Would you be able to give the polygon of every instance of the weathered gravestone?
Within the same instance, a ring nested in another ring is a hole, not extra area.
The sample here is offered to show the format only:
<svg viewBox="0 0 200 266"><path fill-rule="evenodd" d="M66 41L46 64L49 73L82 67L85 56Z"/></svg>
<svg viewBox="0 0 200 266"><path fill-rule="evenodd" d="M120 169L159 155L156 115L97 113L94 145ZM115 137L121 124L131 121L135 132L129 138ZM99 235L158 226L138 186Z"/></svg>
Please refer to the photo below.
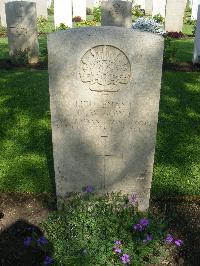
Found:
<svg viewBox="0 0 200 266"><path fill-rule="evenodd" d="M145 14L148 15L152 15L153 4L153 0L145 0Z"/></svg>
<svg viewBox="0 0 200 266"><path fill-rule="evenodd" d="M198 8L197 23L195 35L194 49L193 58L193 63L196 64L200 64L200 4Z"/></svg>
<svg viewBox="0 0 200 266"><path fill-rule="evenodd" d="M79 16L83 19L81 20L86 20L86 0L73 0L73 17L75 17Z"/></svg>
<svg viewBox="0 0 200 266"><path fill-rule="evenodd" d="M165 17L166 7L166 0L153 0L153 4L152 15L154 16L159 14L163 17Z"/></svg>
<svg viewBox="0 0 200 266"><path fill-rule="evenodd" d="M130 29L115 27L89 27L51 33L48 38L49 72L49 82L54 158L56 186L58 199L64 197L68 191L81 191L84 186L91 185L98 192L121 191L125 193L137 192L139 199L139 206L140 210L148 209L153 166L159 104L163 49L163 38L157 35L145 32L134 32Z"/></svg>
<svg viewBox="0 0 200 266"><path fill-rule="evenodd" d="M72 27L72 1L66 0L54 0L54 21L55 27L59 27L61 23L69 27Z"/></svg>
<svg viewBox="0 0 200 266"><path fill-rule="evenodd" d="M29 58L29 63L37 63L39 55L39 49L37 33L36 12L36 4L34 3L22 1L12 1L14 2L9 2L5 4L7 25L9 52L10 56L14 57L20 55L22 53L27 53Z"/></svg>
<svg viewBox="0 0 200 266"><path fill-rule="evenodd" d="M102 12L101 15L101 25L104 26L114 26L131 28L132 26L132 3L128 1L121 1L117 0L115 1L103 1L101 7Z"/></svg>
<svg viewBox="0 0 200 266"><path fill-rule="evenodd" d="M166 9L165 26L165 30L169 32L178 32L182 31L183 25L183 21L184 13L186 5L187 0L175 0L177 1L171 0L167 0Z"/></svg>

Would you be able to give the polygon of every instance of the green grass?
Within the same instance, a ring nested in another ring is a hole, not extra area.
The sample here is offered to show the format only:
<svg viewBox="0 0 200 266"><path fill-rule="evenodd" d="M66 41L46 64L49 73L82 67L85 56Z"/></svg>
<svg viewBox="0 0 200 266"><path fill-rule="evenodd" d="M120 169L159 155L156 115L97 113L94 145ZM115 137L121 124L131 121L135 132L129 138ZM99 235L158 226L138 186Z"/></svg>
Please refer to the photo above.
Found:
<svg viewBox="0 0 200 266"><path fill-rule="evenodd" d="M193 51L194 47L194 39L192 38L188 39L182 39L178 40L176 39L172 40L172 48L173 46L176 50L176 53L175 58L177 62L182 62L187 61L191 62L192 60Z"/></svg>
<svg viewBox="0 0 200 266"><path fill-rule="evenodd" d="M54 191L54 180L50 122L48 82L48 78L47 71L26 70L0 71L0 131L1 135L0 142L1 153L0 158L0 191L41 192L45 191L50 192ZM200 119L199 114L200 108L199 79L199 73L176 73L169 72L164 73L162 87L158 130L152 194L155 196L168 195L200 195L199 159L200 149L200 129L199 125Z"/></svg>

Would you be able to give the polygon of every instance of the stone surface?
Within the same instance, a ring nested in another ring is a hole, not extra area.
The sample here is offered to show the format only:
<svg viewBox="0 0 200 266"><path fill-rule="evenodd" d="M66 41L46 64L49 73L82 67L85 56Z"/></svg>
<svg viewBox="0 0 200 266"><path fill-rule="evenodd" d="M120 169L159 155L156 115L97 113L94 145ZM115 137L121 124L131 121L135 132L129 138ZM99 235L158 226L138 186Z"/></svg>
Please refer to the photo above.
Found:
<svg viewBox="0 0 200 266"><path fill-rule="evenodd" d="M72 27L72 2L68 0L54 0L54 21L55 27L59 27L61 23L62 23L69 27Z"/></svg>
<svg viewBox="0 0 200 266"><path fill-rule="evenodd" d="M166 5L166 0L153 0L153 6L152 15L154 16L158 14L159 14L163 17L165 17Z"/></svg>
<svg viewBox="0 0 200 266"><path fill-rule="evenodd" d="M199 4L198 12L197 21L197 25L195 35L194 48L193 59L193 63L196 64L198 64L196 63L200 64L200 6Z"/></svg>
<svg viewBox="0 0 200 266"><path fill-rule="evenodd" d="M79 16L84 20L86 20L86 0L73 0L73 17Z"/></svg>
<svg viewBox="0 0 200 266"><path fill-rule="evenodd" d="M154 34L143 32L134 32L130 29L115 27L87 27L53 33L48 36L49 76L49 82L54 158L54 162L57 196L62 199L69 191L80 191L87 185L93 186L97 192L121 191L125 193L138 192L140 210L148 209L153 166L159 104L163 49L163 38Z"/></svg>
<svg viewBox="0 0 200 266"><path fill-rule="evenodd" d="M153 0L146 0L145 3L145 14L148 15L152 15L153 4Z"/></svg>
<svg viewBox="0 0 200 266"><path fill-rule="evenodd" d="M22 1L12 1L14 2L9 2L5 4L6 15L8 38L9 52L11 56L15 56L20 53L27 50L29 55L29 63L38 63L39 49L37 34L36 11L36 4L34 3Z"/></svg>
<svg viewBox="0 0 200 266"><path fill-rule="evenodd" d="M177 1L171 0L167 0L166 9L165 26L165 30L169 32L178 32L182 31L183 25L183 21L184 13L186 6L186 0L175 0Z"/></svg>
<svg viewBox="0 0 200 266"><path fill-rule="evenodd" d="M5 0L0 0L0 25L4 27L6 27L6 22L5 7Z"/></svg>
<svg viewBox="0 0 200 266"><path fill-rule="evenodd" d="M101 18L101 25L104 26L114 26L130 28L132 27L132 14L131 9L132 11L132 6L131 2L127 1L121 1L115 0L117 1L103 1L101 7L102 11Z"/></svg>
<svg viewBox="0 0 200 266"><path fill-rule="evenodd" d="M200 4L200 0L193 0L192 3L192 10L191 19L193 20L197 20L198 7Z"/></svg>

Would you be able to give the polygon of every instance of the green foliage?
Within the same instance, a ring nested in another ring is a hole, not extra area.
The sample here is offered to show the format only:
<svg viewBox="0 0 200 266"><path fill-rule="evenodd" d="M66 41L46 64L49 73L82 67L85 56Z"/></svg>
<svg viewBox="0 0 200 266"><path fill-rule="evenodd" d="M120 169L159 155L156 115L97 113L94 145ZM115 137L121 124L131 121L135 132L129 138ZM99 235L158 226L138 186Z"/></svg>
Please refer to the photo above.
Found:
<svg viewBox="0 0 200 266"><path fill-rule="evenodd" d="M70 29L70 27L65 25L64 23L61 23L58 28L57 26L55 30L52 31L65 30Z"/></svg>
<svg viewBox="0 0 200 266"><path fill-rule="evenodd" d="M176 48L172 46L172 38L168 37L166 37L164 41L164 53L163 60L164 64L175 63L176 59L175 60L176 56Z"/></svg>
<svg viewBox="0 0 200 266"><path fill-rule="evenodd" d="M94 7L93 11L94 21L99 22L101 22L101 7Z"/></svg>
<svg viewBox="0 0 200 266"><path fill-rule="evenodd" d="M54 247L54 251L55 265L122 265L120 261L120 255L115 254L113 250L116 240L122 240L120 247L124 253L129 254L131 261L130 265L143 265L147 263L159 263L159 257L163 251L166 226L163 221L158 218L153 217L150 213L142 214L137 212L132 205L128 204L127 197L112 193L104 196L97 196L89 194L81 195L82 194L74 195L68 199L62 213L54 213L44 222L42 226L47 237ZM133 229L133 225L138 223L142 217L148 217L150 223L144 231L138 232ZM145 243L144 241L148 233L153 235L153 240Z"/></svg>
<svg viewBox="0 0 200 266"><path fill-rule="evenodd" d="M83 27L92 26L96 26L96 21L88 21L90 20L86 21L76 22L76 27Z"/></svg>
<svg viewBox="0 0 200 266"><path fill-rule="evenodd" d="M158 23L159 23L163 24L164 22L164 16L163 18L161 14L157 14L153 16L153 19Z"/></svg>
<svg viewBox="0 0 200 266"><path fill-rule="evenodd" d="M139 5L135 5L132 9L132 16L136 17L134 18L143 17L144 16L144 12L141 10Z"/></svg>
<svg viewBox="0 0 200 266"><path fill-rule="evenodd" d="M190 3L187 3L184 16L184 22L185 24L189 24L190 23L191 19L192 10L189 4Z"/></svg>
<svg viewBox="0 0 200 266"><path fill-rule="evenodd" d="M45 18L41 16L42 17L38 17L37 19L37 23L38 31L40 33L45 33L45 30L47 26L48 20Z"/></svg>

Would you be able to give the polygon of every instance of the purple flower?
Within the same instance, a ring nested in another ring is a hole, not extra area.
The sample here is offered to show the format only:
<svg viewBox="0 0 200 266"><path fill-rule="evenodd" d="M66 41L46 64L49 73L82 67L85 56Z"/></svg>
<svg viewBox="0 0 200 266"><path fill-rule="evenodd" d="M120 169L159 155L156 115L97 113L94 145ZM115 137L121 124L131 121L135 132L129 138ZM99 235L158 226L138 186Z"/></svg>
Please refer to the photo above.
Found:
<svg viewBox="0 0 200 266"><path fill-rule="evenodd" d="M119 248L117 247L116 247L115 247L113 251L115 252L113 253L117 253L115 254L120 253L123 251Z"/></svg>
<svg viewBox="0 0 200 266"><path fill-rule="evenodd" d="M91 193L95 190L94 189L91 185L89 185L85 187L85 192L90 193Z"/></svg>
<svg viewBox="0 0 200 266"><path fill-rule="evenodd" d="M117 245L121 245L123 243L119 240L116 240L115 243Z"/></svg>
<svg viewBox="0 0 200 266"><path fill-rule="evenodd" d="M130 261L130 256L127 254L123 254L120 258L122 263L124 264L128 264Z"/></svg>
<svg viewBox="0 0 200 266"><path fill-rule="evenodd" d="M139 222L139 223L142 227L146 227L149 223L148 219L146 218L142 218Z"/></svg>
<svg viewBox="0 0 200 266"><path fill-rule="evenodd" d="M134 230L137 231L143 231L144 229L141 224L136 224L134 225L133 226Z"/></svg>
<svg viewBox="0 0 200 266"><path fill-rule="evenodd" d="M48 240L43 236L42 236L40 237L39 237L38 241L37 239L38 244L48 244Z"/></svg>
<svg viewBox="0 0 200 266"><path fill-rule="evenodd" d="M147 234L146 239L142 241L145 243L152 241L153 237L151 234Z"/></svg>
<svg viewBox="0 0 200 266"><path fill-rule="evenodd" d="M24 244L25 246L29 246L31 244L32 238L30 237L26 237L24 240Z"/></svg>
<svg viewBox="0 0 200 266"><path fill-rule="evenodd" d="M174 239L172 235L170 234L168 234L165 241L167 241L165 242L169 244L173 243Z"/></svg>
<svg viewBox="0 0 200 266"><path fill-rule="evenodd" d="M53 259L51 257L47 256L46 256L44 261L44 265L48 265L52 263L53 261Z"/></svg>
<svg viewBox="0 0 200 266"><path fill-rule="evenodd" d="M176 246L181 246L183 243L183 241L181 240L175 240L174 242Z"/></svg>
<svg viewBox="0 0 200 266"><path fill-rule="evenodd" d="M134 192L127 198L129 199L129 203L134 206L136 205L138 201L137 196L138 195Z"/></svg>

